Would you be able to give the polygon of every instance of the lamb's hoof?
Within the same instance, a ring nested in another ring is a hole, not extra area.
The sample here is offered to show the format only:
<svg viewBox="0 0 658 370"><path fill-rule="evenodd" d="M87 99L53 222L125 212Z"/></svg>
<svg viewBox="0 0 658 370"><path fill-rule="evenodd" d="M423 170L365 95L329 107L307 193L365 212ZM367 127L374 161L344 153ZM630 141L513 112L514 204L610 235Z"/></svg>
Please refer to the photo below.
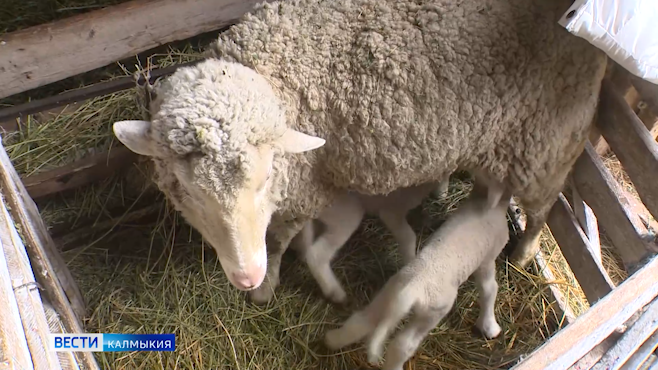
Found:
<svg viewBox="0 0 658 370"><path fill-rule="evenodd" d="M344 306L348 304L348 301L346 292L340 287L337 288L332 290L325 295L328 300L333 303L337 305Z"/></svg>
<svg viewBox="0 0 658 370"><path fill-rule="evenodd" d="M339 329L335 329L328 331L325 335L324 342L326 347L330 350L334 351L339 349L344 346L342 344L343 341L341 337L341 328L337 328Z"/></svg>
<svg viewBox="0 0 658 370"><path fill-rule="evenodd" d="M494 320L488 320L486 321L479 321L475 324L478 330L485 338L490 339L494 339L500 334L502 330L498 323Z"/></svg>
<svg viewBox="0 0 658 370"><path fill-rule="evenodd" d="M381 358L381 353L375 351L375 352L368 351L367 358L369 365L373 366L377 366L380 364Z"/></svg>
<svg viewBox="0 0 658 370"><path fill-rule="evenodd" d="M265 305L270 302L273 297L274 293L272 287L268 284L263 284L258 288L248 292L249 298L251 302L257 305Z"/></svg>

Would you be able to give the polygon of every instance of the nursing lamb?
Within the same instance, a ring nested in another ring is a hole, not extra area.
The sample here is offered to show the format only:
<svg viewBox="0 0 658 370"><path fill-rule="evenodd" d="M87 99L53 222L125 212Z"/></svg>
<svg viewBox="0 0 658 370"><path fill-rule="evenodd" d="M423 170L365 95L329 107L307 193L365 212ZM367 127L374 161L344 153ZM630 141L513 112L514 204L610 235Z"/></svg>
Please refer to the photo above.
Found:
<svg viewBox="0 0 658 370"><path fill-rule="evenodd" d="M405 362L410 358L427 335L452 308L460 286L473 274L479 293L480 314L476 325L487 338L497 337L502 330L494 317L494 309L498 286L495 279L495 260L509 240L506 213L510 198L507 193L494 208L485 207L486 199L482 197L472 197L464 202L428 240L416 259L404 267L390 279L365 309L356 312L339 328L326 332L325 341L328 348L337 349L358 341L368 336L368 358L371 363L378 362L381 355L383 343L388 335L409 312L414 312L409 322L388 347L383 370L401 370Z"/></svg>
<svg viewBox="0 0 658 370"><path fill-rule="evenodd" d="M396 239L403 264L410 262L416 256L416 234L409 224L406 218L409 211L418 206L431 192L444 187L442 182L439 188L436 183L429 183L411 187L398 189L385 196L369 196L351 192L347 192L337 197L331 205L321 212L317 219L325 226L322 233L316 234L312 220L306 223L300 234L295 237L291 244L291 248L297 251L307 263L312 274L318 283L325 297L336 303L343 303L346 298L346 294L337 278L331 269L330 264L334 256L343 246L357 229L366 214L378 216L391 232Z"/></svg>
<svg viewBox="0 0 658 370"><path fill-rule="evenodd" d="M528 215L527 231L517 247L515 258L524 262L533 256L538 235L573 163L583 149L594 114L606 61L603 53L580 38L571 35L557 23L571 0L305 0L264 2L221 35L209 52L209 58L194 66L181 68L155 87L156 98L151 102L151 121L116 122L113 127L117 138L133 151L154 158L157 185L215 250L230 281L239 289L250 290L252 301L267 302L278 284L281 256L306 221L316 217L340 192L353 191L371 195L385 195L397 189L443 179L457 169L478 170L505 184L521 201Z"/></svg>

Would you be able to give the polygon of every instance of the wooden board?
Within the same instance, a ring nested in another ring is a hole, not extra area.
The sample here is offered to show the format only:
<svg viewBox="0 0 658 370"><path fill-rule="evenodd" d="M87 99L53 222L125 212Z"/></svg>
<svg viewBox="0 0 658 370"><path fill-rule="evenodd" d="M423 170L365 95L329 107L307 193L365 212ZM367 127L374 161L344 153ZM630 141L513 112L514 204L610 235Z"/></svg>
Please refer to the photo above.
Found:
<svg viewBox="0 0 658 370"><path fill-rule="evenodd" d="M32 369L33 365L21 319L18 304L15 297L12 282L4 252L2 246L0 246L0 363L5 363L12 369Z"/></svg>
<svg viewBox="0 0 658 370"><path fill-rule="evenodd" d="M81 293L62 257L59 253L50 236L35 204L27 192L0 141L0 183L5 197L11 209L15 222L20 226L22 235L25 239L27 252L30 257L37 280L42 286L50 301L60 315L68 333L80 333L84 332L78 317L84 316L85 308ZM95 370L100 368L91 352L79 352L79 357L87 370Z"/></svg>
<svg viewBox="0 0 658 370"><path fill-rule="evenodd" d="M591 144L587 143L583 152L574 165L573 174L574 185L584 200L593 210L600 224L605 230L612 243L617 249L627 268L631 268L645 257L649 253L646 244L641 235L647 231L637 215L633 213L621 188L610 172L605 166Z"/></svg>
<svg viewBox="0 0 658 370"><path fill-rule="evenodd" d="M571 366L568 370L589 370L593 366L604 356L606 352L612 348L621 335L613 332L610 336L596 346L584 356Z"/></svg>
<svg viewBox="0 0 658 370"><path fill-rule="evenodd" d="M619 370L626 361L631 358L632 354L640 348L647 338L649 338L658 327L658 300L655 299L646 309L639 319L624 333L622 337L603 357L591 370Z"/></svg>
<svg viewBox="0 0 658 370"><path fill-rule="evenodd" d="M658 347L658 331L655 331L642 345L621 368L623 370L635 370L639 368L650 356Z"/></svg>
<svg viewBox="0 0 658 370"><path fill-rule="evenodd" d="M73 90L68 91L60 94L18 105L6 108L0 110L0 126L7 131L14 131L18 130L18 125L15 119L37 113L60 108L60 112L69 104L79 102L100 96L105 95L143 85L147 82L145 77L142 74L137 80L132 76L121 77ZM149 84L153 84L158 78L172 74L179 68L193 65L199 62L194 61L149 71Z"/></svg>
<svg viewBox="0 0 658 370"><path fill-rule="evenodd" d="M92 70L166 43L185 39L206 32L217 30L234 22L261 0L137 0L71 17L63 20L37 26L4 35L0 39L0 99Z"/></svg>
<svg viewBox="0 0 658 370"><path fill-rule="evenodd" d="M49 327L34 274L32 266L26 252L25 247L14 225L14 221L9 214L5 201L0 196L0 240L2 249L4 253L11 280L12 288L16 298L27 343L35 370L62 370L56 353L48 350L49 332Z"/></svg>
<svg viewBox="0 0 658 370"><path fill-rule="evenodd" d="M557 333L528 357L512 368L514 370L560 370L567 369L610 335L613 331L627 320L637 311L655 298L658 294L658 257L654 256L639 270L614 290L594 305L572 323Z"/></svg>
<svg viewBox="0 0 658 370"><path fill-rule="evenodd" d="M138 155L123 146L112 148L109 152L100 153L81 160L58 168L54 170L48 171L24 178L23 182L28 192L33 199L39 199L57 193L77 188L81 186L96 182L113 175L122 169L126 168L134 163L139 159Z"/></svg>
<svg viewBox="0 0 658 370"><path fill-rule="evenodd" d="M635 187L642 201L654 217L658 219L658 188L655 175L658 174L658 145L647 129L616 90L610 81L604 80L602 84L597 125L603 136L620 161Z"/></svg>
<svg viewBox="0 0 658 370"><path fill-rule="evenodd" d="M564 256L573 272L590 304L594 303L614 289L614 284L603 267L594 249L578 223L564 195L561 193L549 214L547 223Z"/></svg>

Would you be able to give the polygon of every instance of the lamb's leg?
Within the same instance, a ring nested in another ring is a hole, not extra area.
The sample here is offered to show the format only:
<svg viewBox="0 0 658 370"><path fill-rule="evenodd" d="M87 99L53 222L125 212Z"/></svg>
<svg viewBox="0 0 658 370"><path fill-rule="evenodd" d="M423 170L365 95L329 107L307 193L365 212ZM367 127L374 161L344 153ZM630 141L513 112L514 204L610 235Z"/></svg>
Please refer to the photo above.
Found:
<svg viewBox="0 0 658 370"><path fill-rule="evenodd" d="M324 342L328 349L335 350L352 344L361 340L371 333L375 327L372 315L368 312L371 308L369 307L362 311L354 312L344 324L339 328L328 331L325 335Z"/></svg>
<svg viewBox="0 0 658 370"><path fill-rule="evenodd" d="M404 364L415 352L428 334L441 320L449 312L452 305L448 305L439 309L425 310L417 312L413 315L406 327L398 334L395 337L387 349L384 364L381 370L402 370Z"/></svg>
<svg viewBox="0 0 658 370"><path fill-rule="evenodd" d="M331 268L330 264L335 255L344 245L359 226L365 214L360 204L350 197L343 197L335 200L334 204L323 211L319 218L326 226L324 231L303 254L305 260L313 276L318 283L325 297L335 303L343 303L347 297L345 292Z"/></svg>
<svg viewBox="0 0 658 370"><path fill-rule="evenodd" d="M398 242L398 249L400 253L403 264L407 264L415 258L416 254L416 244L417 238L416 234L407 221L405 213L396 212L393 210L388 210L380 212L379 216L382 221L388 228Z"/></svg>
<svg viewBox="0 0 658 370"><path fill-rule="evenodd" d="M527 267L532 261L540 248L540 238L543 227L545 224L553 202L548 206L546 206L537 212L526 208L527 218L526 228L523 235L514 249L510 259L514 264L521 268Z"/></svg>
<svg viewBox="0 0 658 370"><path fill-rule="evenodd" d="M498 288L498 285L495 278L495 261L491 260L483 263L476 271L473 275L477 287L479 292L479 297L480 313L476 325L482 334L489 339L497 337L502 330L496 320L494 311Z"/></svg>

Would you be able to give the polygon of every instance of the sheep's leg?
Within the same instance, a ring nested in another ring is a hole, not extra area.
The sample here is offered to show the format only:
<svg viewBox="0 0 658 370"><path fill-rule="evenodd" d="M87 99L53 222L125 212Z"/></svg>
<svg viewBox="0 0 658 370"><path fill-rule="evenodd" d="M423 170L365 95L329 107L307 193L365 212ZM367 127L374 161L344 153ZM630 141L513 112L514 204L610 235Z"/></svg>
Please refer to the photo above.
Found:
<svg viewBox="0 0 658 370"><path fill-rule="evenodd" d="M343 303L347 297L345 292L331 268L330 264L335 255L344 245L359 226L365 214L363 207L351 197L347 196L338 199L329 207L323 211L319 218L326 226L324 231L304 253L304 258L309 267L311 273L318 283L325 297L335 303Z"/></svg>
<svg viewBox="0 0 658 370"><path fill-rule="evenodd" d="M408 359L412 357L422 342L429 333L441 320L450 311L451 305L439 309L425 310L415 313L406 326L400 333L396 335L386 351L385 362L381 370L402 370L405 363Z"/></svg>
<svg viewBox="0 0 658 370"><path fill-rule="evenodd" d="M416 254L416 244L417 238L416 234L409 224L406 218L406 214L392 211L383 211L378 215L382 221L389 229L399 244L398 247L403 264L407 264L415 258Z"/></svg>
<svg viewBox="0 0 658 370"><path fill-rule="evenodd" d="M259 306L268 303L274 296L274 292L280 281L280 269L282 257L290 245L291 241L296 234L302 229L303 223L296 223L287 227L285 232L277 234L272 234L268 232L267 239L267 248L268 256L266 277L263 282L258 288L248 292L251 301ZM272 237L276 235L279 237Z"/></svg>
<svg viewBox="0 0 658 370"><path fill-rule="evenodd" d="M437 188L432 191L431 193L433 197L441 199L442 198L448 194L449 188L449 178L438 183L438 184Z"/></svg>
<svg viewBox="0 0 658 370"><path fill-rule="evenodd" d="M274 297L274 291L280 282L280 269L282 257L287 248L280 248L271 253L268 253L268 257L266 277L260 287L249 292L250 301L258 305L263 305L269 302Z"/></svg>
<svg viewBox="0 0 658 370"><path fill-rule="evenodd" d="M502 330L496 320L494 311L498 288L498 285L495 278L495 261L491 260L483 263L473 274L475 282L479 292L479 297L480 313L476 325L482 334L489 339L497 337Z"/></svg>
<svg viewBox="0 0 658 370"><path fill-rule="evenodd" d="M540 249L540 238L543 227L545 224L552 205L552 202L549 206L545 207L539 211L526 210L527 216L527 221L526 228L521 239L520 239L511 256L511 261L519 267L524 268L528 266Z"/></svg>

